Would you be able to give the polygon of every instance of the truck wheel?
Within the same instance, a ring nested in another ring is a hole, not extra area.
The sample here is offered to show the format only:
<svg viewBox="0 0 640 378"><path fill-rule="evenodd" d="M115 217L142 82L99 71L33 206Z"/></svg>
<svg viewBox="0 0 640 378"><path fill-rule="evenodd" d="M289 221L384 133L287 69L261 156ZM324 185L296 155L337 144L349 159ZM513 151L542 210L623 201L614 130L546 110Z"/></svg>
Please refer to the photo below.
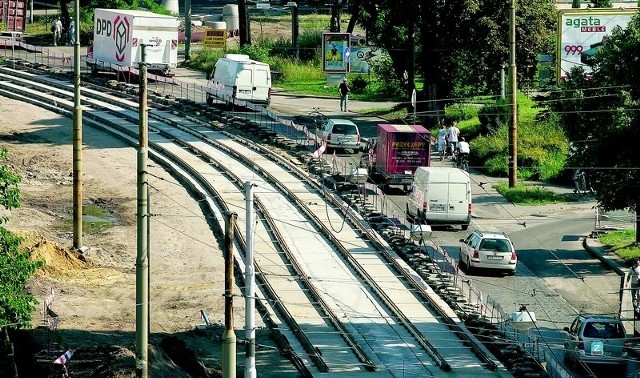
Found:
<svg viewBox="0 0 640 378"><path fill-rule="evenodd" d="M207 96L206 101L206 102L208 105L212 105L213 103L213 97L209 96Z"/></svg>
<svg viewBox="0 0 640 378"><path fill-rule="evenodd" d="M461 225L461 227L462 231L466 231L468 229L469 225L470 224L465 224Z"/></svg>

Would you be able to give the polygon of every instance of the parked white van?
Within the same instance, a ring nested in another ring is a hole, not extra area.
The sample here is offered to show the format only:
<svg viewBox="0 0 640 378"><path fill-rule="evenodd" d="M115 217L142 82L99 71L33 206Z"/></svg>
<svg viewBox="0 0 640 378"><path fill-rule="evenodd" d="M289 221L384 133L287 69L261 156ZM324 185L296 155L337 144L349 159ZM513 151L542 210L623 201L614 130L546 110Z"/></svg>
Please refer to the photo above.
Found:
<svg viewBox="0 0 640 378"><path fill-rule="evenodd" d="M446 167L419 167L415 171L411 194L408 196L406 209L408 217L412 217L416 223L437 224L460 224L463 230L467 229L471 220L471 187L469 173L458 168Z"/></svg>
<svg viewBox="0 0 640 378"><path fill-rule="evenodd" d="M270 66L266 63L253 60L247 55L241 54L227 54L222 58L218 59L210 75L208 75L208 88L215 90L220 96L261 104L269 105L271 98L271 75ZM210 106L213 102L215 97L207 93L207 102Z"/></svg>

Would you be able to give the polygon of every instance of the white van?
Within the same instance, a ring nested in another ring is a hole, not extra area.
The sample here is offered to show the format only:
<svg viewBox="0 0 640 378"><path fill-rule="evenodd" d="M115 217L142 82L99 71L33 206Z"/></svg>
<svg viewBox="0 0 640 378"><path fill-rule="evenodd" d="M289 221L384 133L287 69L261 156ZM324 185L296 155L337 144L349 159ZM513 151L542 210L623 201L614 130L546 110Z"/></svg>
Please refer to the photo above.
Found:
<svg viewBox="0 0 640 378"><path fill-rule="evenodd" d="M414 174L412 190L407 200L407 217L413 217L416 223L439 224L460 224L463 230L467 229L471 220L471 189L469 173L458 168L446 167L418 167Z"/></svg>
<svg viewBox="0 0 640 378"><path fill-rule="evenodd" d="M240 54L227 54L222 58L218 59L211 74L207 76L208 82L208 88L213 89L218 95L224 99L230 98L254 103L270 105L271 96L271 72L268 64L250 59L248 55ZM210 106L216 97L207 93L207 102Z"/></svg>

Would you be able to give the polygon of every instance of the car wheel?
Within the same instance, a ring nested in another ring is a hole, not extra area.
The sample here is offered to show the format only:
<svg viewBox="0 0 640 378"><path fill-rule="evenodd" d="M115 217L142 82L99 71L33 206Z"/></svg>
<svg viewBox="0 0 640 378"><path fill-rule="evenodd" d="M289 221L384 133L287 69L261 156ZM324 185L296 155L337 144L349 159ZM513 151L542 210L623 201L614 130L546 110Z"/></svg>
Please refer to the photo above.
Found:
<svg viewBox="0 0 640 378"><path fill-rule="evenodd" d="M470 259L471 258L467 257L466 266L466 271L470 276L474 270L471 264Z"/></svg>
<svg viewBox="0 0 640 378"><path fill-rule="evenodd" d="M212 105L213 103L213 97L209 96L207 96L206 101L206 102L208 105Z"/></svg>

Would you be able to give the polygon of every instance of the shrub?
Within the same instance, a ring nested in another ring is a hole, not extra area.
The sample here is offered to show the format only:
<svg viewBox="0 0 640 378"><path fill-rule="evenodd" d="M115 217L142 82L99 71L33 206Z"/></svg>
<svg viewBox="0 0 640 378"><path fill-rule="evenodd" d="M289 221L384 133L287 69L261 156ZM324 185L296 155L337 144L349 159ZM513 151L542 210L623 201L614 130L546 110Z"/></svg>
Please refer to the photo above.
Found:
<svg viewBox="0 0 640 378"><path fill-rule="evenodd" d="M263 46L255 45L246 45L239 48L239 53L248 55L251 59L256 60L261 62L265 62L269 63L269 50Z"/></svg>
<svg viewBox="0 0 640 378"><path fill-rule="evenodd" d="M377 81L379 90L384 94L390 96L399 96L403 94L403 89L402 84L396 75L393 62L388 54L383 54L377 59L368 63Z"/></svg>
<svg viewBox="0 0 640 378"><path fill-rule="evenodd" d="M445 118L455 120L459 122L461 121L470 120L478 116L478 114L480 109L479 105L458 103L454 103L446 106L445 109Z"/></svg>
<svg viewBox="0 0 640 378"><path fill-rule="evenodd" d="M493 104L489 104L482 107L478 113L478 117L481 125L481 133L486 134L490 134L494 132L503 125L507 125L509 121L509 112L510 108L509 103L506 99L499 99Z"/></svg>
<svg viewBox="0 0 640 378"><path fill-rule="evenodd" d="M356 93L360 93L364 91L368 84L367 80L361 76L357 76L352 79L351 84L350 86L352 91Z"/></svg>
<svg viewBox="0 0 640 378"><path fill-rule="evenodd" d="M319 59L317 52L321 48L322 42L322 31L318 30L305 30L301 35L300 33L298 40L299 52L299 56L300 60L307 61L313 61Z"/></svg>
<svg viewBox="0 0 640 378"><path fill-rule="evenodd" d="M562 174L568 154L568 147L564 133L556 117L551 117L548 121L540 123L529 121L520 123L518 131L518 179L533 180L549 181L558 177ZM488 175L503 176L508 175L509 146L508 129L506 125L499 128L494 134L477 138L471 141L471 155L473 161L484 162L484 167Z"/></svg>

